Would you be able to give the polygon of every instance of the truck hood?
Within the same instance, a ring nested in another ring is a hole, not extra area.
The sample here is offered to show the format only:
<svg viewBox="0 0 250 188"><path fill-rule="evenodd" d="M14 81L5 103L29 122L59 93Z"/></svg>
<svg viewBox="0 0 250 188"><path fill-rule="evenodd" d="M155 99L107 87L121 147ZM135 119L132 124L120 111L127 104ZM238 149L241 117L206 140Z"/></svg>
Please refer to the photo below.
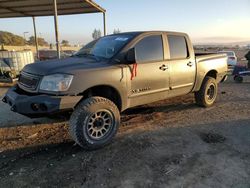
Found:
<svg viewBox="0 0 250 188"><path fill-rule="evenodd" d="M22 71L33 74L38 75L43 75L41 76L57 73L72 73L76 70L98 68L106 67L111 65L104 61L97 62L96 60L90 58L78 57L68 57L70 58L44 61L26 65L23 69Z"/></svg>

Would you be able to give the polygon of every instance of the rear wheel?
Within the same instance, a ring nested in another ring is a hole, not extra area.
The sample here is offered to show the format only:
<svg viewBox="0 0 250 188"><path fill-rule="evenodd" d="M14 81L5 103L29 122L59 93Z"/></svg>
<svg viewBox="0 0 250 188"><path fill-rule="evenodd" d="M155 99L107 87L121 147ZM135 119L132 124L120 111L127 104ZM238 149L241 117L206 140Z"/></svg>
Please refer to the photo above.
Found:
<svg viewBox="0 0 250 188"><path fill-rule="evenodd" d="M217 97L218 88L216 80L214 78L207 76L206 76L199 91L197 92L195 92L195 97L196 103L200 106L205 107L209 107L213 105Z"/></svg>
<svg viewBox="0 0 250 188"><path fill-rule="evenodd" d="M116 105L111 101L105 98L99 97L91 97L81 102L77 107L73 113L70 119L70 133L72 137L75 141L77 143L82 147L86 149L95 149L100 148L110 143L115 135L118 129L120 122L120 116L119 111Z"/></svg>
<svg viewBox="0 0 250 188"><path fill-rule="evenodd" d="M243 81L243 77L241 76L236 75L235 77L234 75L234 78L235 82L240 83L244 82Z"/></svg>

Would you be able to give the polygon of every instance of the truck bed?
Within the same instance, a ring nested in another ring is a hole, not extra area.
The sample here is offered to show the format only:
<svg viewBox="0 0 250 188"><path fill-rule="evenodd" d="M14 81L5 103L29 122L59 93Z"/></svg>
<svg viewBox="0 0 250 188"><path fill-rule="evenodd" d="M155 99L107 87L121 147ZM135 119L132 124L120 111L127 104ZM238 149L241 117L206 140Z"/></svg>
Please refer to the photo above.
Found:
<svg viewBox="0 0 250 188"><path fill-rule="evenodd" d="M195 53L195 56L199 56L208 55L216 54L218 53L208 52L199 52Z"/></svg>
<svg viewBox="0 0 250 188"><path fill-rule="evenodd" d="M195 53L196 61L198 62L207 61L205 60L219 59L223 59L228 57L224 54L210 53Z"/></svg>

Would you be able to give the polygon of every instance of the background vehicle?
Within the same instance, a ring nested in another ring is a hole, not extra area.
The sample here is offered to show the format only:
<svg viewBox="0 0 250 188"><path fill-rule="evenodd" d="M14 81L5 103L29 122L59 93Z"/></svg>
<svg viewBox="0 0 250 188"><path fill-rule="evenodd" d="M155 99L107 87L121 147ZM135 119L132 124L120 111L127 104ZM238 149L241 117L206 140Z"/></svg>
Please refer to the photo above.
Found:
<svg viewBox="0 0 250 188"><path fill-rule="evenodd" d="M217 53L226 53L228 58L228 59L227 63L229 67L233 67L237 65L237 59L236 55L234 51L221 51Z"/></svg>
<svg viewBox="0 0 250 188"><path fill-rule="evenodd" d="M249 76L250 76L250 71L248 67L242 66L235 66L232 74L234 77L234 81L238 83L242 83L244 79L244 77Z"/></svg>
<svg viewBox="0 0 250 188"><path fill-rule="evenodd" d="M75 54L77 51L71 50L63 50L63 54L64 52L68 58L69 57Z"/></svg>
<svg viewBox="0 0 250 188"><path fill-rule="evenodd" d="M44 61L53 59L57 59L57 51L55 50L47 50L43 49L45 50L39 50L39 53L40 61ZM61 51L61 58L64 58L69 57L74 54L74 51L70 50L66 50L68 51Z"/></svg>
<svg viewBox="0 0 250 188"><path fill-rule="evenodd" d="M117 34L103 37L96 41L90 43L73 56L62 60L53 60L26 66L23 70L17 85L9 90L3 100L10 105L12 110L30 117L48 115L66 110L73 111L70 121L70 132L73 139L82 147L88 149L94 149L99 148L111 142L117 131L120 123L120 112L129 108L177 96L185 95L189 93L194 93L196 102L199 106L208 107L213 106L217 95L218 83L226 79L227 69L227 57L223 54L195 54L189 36L183 33L154 31L156 32L134 32Z"/></svg>

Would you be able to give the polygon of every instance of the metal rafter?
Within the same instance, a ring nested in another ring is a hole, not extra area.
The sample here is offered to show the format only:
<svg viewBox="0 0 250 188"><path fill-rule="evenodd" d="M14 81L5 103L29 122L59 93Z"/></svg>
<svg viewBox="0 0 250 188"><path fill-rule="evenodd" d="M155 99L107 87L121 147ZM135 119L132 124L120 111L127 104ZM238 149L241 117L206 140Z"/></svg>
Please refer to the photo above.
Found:
<svg viewBox="0 0 250 188"><path fill-rule="evenodd" d="M103 13L103 31L106 36L106 10L91 0L0 0L0 18L28 17L33 17L34 34L36 43L36 48L38 57L39 57L38 46L37 32L36 31L35 17L46 16L54 16L56 41L58 56L60 59L59 31L58 33L58 15L86 14L87 13Z"/></svg>

